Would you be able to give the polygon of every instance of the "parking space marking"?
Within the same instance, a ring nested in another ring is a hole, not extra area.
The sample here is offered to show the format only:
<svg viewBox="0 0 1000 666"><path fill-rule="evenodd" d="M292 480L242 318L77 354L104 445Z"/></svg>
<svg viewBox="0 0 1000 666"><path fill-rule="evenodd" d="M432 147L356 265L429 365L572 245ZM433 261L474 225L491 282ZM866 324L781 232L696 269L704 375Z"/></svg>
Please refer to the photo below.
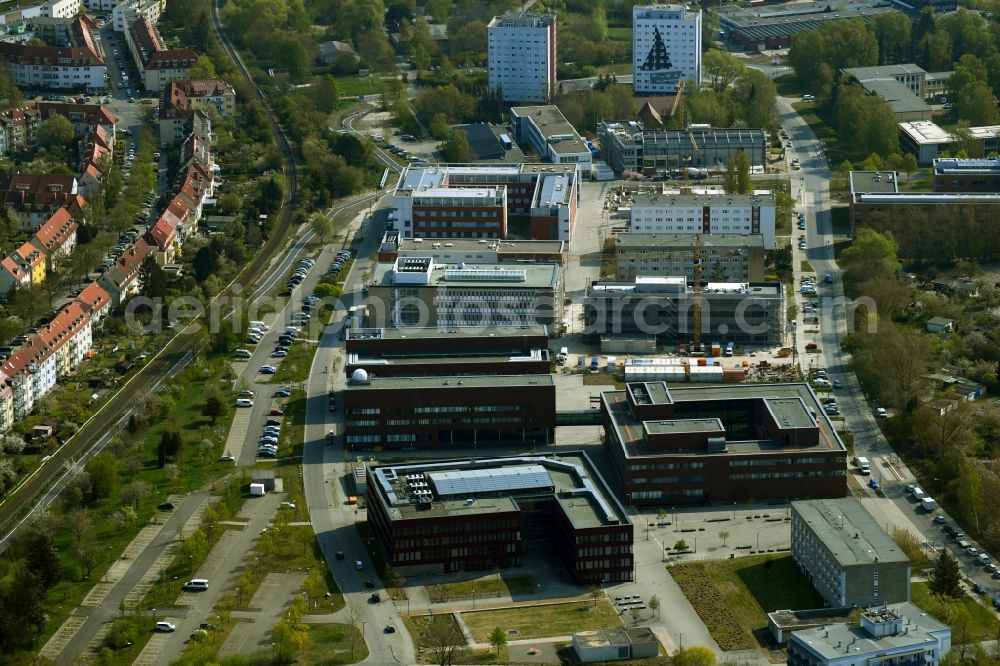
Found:
<svg viewBox="0 0 1000 666"><path fill-rule="evenodd" d="M149 640L141 652L133 663L133 666L156 666L160 653L164 648L170 637L170 633L155 633ZM165 617L164 621L175 621Z"/></svg>
<svg viewBox="0 0 1000 666"><path fill-rule="evenodd" d="M65 647L76 634L86 621L86 616L73 614L68 617L47 642L40 652L41 655L50 659L55 660L61 653Z"/></svg>

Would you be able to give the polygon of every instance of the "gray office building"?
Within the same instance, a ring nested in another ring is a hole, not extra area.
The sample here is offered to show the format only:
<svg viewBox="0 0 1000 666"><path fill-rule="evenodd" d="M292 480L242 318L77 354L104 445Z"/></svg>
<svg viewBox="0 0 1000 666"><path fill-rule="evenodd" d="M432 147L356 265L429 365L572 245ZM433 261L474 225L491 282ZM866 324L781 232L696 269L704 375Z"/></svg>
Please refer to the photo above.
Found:
<svg viewBox="0 0 1000 666"><path fill-rule="evenodd" d="M764 238L762 234L726 234L720 235L681 233L623 233L615 235L614 254L616 280L633 280L638 276L681 275L693 281L697 237L700 236L702 268L703 278L728 282L758 282L763 280L765 259Z"/></svg>
<svg viewBox="0 0 1000 666"><path fill-rule="evenodd" d="M590 341L619 337L630 339L654 337L658 344L686 343L693 340L696 295L693 287L684 276L656 277L639 276L632 281L596 282L589 287L585 301L585 320L584 339ZM778 283L708 282L701 288L702 341L717 340L744 346L772 346L780 343L784 329L784 302L782 285Z"/></svg>
<svg viewBox="0 0 1000 666"><path fill-rule="evenodd" d="M824 599L827 605L833 607L857 606L866 607L910 601L910 560L876 522L860 502L853 498L792 501L791 508L791 545L793 559Z"/></svg>
<svg viewBox="0 0 1000 666"><path fill-rule="evenodd" d="M692 125L684 129L644 129L639 123L632 121L602 121L598 129L604 159L618 175L627 170L633 170L649 176L659 175L687 167L709 169L724 166L730 158L741 152L746 152L752 169L764 169L768 148L766 131L758 128L715 128L705 125Z"/></svg>

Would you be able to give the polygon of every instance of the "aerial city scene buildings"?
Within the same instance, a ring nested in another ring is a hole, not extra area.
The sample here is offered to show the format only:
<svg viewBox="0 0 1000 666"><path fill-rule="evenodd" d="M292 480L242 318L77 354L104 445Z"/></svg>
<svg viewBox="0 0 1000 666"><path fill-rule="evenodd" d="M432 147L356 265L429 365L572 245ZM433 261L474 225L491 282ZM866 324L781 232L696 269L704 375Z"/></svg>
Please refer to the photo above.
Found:
<svg viewBox="0 0 1000 666"><path fill-rule="evenodd" d="M424 2L241 0L26 0L0 15L0 605L0 664L560 664L567 663L867 665L995 664L1000 626L1000 477L997 473L1000 249L1000 14L979 3L776 0L715 4Z"/></svg>

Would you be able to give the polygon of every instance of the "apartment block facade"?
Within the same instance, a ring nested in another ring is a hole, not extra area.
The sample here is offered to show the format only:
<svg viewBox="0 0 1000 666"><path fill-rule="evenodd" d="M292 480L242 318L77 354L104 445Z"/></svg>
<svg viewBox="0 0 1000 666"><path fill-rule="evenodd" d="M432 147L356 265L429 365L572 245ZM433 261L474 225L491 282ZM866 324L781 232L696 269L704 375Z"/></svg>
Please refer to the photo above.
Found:
<svg viewBox="0 0 1000 666"><path fill-rule="evenodd" d="M838 498L791 502L791 543L793 559L823 598L827 605L833 607L869 607L884 604L910 601L910 560L858 500L853 498Z"/></svg>
<svg viewBox="0 0 1000 666"><path fill-rule="evenodd" d="M557 21L555 15L541 15L519 12L493 18L487 26L488 76L490 89L501 89L504 102L524 102L547 103L555 91L557 80Z"/></svg>
<svg viewBox="0 0 1000 666"><path fill-rule="evenodd" d="M636 95L663 95L675 93L681 81L697 90L701 81L702 11L683 4L673 5L655 5L637 5L633 7L632 27L633 31L633 88Z"/></svg>
<svg viewBox="0 0 1000 666"><path fill-rule="evenodd" d="M725 235L761 235L766 249L775 249L776 206L773 192L763 190L747 195L738 195L719 192L693 190L690 194L683 194L679 191L666 191L660 194L637 194L632 201L629 230L634 233Z"/></svg>

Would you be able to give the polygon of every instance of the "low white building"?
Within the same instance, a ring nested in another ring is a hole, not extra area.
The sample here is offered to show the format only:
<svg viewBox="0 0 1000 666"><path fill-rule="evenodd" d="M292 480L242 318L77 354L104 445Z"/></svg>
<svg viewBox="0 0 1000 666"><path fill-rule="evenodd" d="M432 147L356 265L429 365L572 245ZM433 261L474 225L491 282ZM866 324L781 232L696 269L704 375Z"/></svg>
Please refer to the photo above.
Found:
<svg viewBox="0 0 1000 666"><path fill-rule="evenodd" d="M509 110L516 140L531 147L542 159L554 163L573 163L580 164L582 170L589 170L592 157L590 149L586 142L555 105L513 107Z"/></svg>
<svg viewBox="0 0 1000 666"><path fill-rule="evenodd" d="M771 191L761 190L749 195L739 195L703 190L693 190L691 194L668 190L658 194L638 194L633 198L630 216L630 233L693 233L719 235L724 234L762 234L765 249L776 248L775 229L776 215L775 198Z"/></svg>
<svg viewBox="0 0 1000 666"><path fill-rule="evenodd" d="M861 614L859 626L851 626L845 623L835 623L792 632L789 639L787 665L792 666L866 666L872 664L919 664L923 666L936 666L951 649L951 629L912 603L906 602L872 608Z"/></svg>

